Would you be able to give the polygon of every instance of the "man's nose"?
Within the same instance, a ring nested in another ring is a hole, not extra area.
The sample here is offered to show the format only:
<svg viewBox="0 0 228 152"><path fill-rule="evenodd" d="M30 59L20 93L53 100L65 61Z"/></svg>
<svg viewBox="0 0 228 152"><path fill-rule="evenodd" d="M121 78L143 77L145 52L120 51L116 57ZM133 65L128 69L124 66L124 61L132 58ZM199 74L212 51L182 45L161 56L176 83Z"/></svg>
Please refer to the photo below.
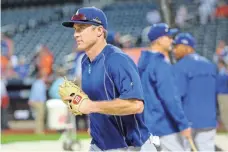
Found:
<svg viewBox="0 0 228 152"><path fill-rule="evenodd" d="M75 30L74 35L75 40L77 37L79 37L79 32L76 32Z"/></svg>

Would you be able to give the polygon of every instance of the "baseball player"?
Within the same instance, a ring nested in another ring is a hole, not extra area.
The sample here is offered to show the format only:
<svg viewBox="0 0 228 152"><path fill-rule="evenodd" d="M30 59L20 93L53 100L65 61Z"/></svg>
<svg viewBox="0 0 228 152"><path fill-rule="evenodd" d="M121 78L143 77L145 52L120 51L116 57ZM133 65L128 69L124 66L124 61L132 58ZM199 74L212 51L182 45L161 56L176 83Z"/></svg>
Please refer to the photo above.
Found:
<svg viewBox="0 0 228 152"><path fill-rule="evenodd" d="M195 39L191 34L187 33L180 33L175 37L174 44L174 53L175 57L178 61L174 66L174 70L177 77L178 82L177 84L181 94L182 99L182 103L184 111L188 119L192 125L192 134L195 144L199 151L215 151L216 120L216 69L215 65L205 58L199 55L194 51L195 45ZM185 150L190 150L187 144L187 149Z"/></svg>
<svg viewBox="0 0 228 152"><path fill-rule="evenodd" d="M142 84L144 93L144 100L145 104L144 109L144 118L145 122L149 129L152 134L160 137L161 147L160 145L161 150L166 151L183 151L184 149L182 142L182 135L185 137L190 138L191 134L191 130L188 124L188 122L181 106L181 102L180 97L175 86L174 77L171 69L171 65L167 59L162 53L167 52L170 47L172 43L172 39L170 36L176 32L169 28L167 24L163 23L155 24L149 30L148 37L151 42L150 49L149 51L142 51L140 58L138 62L138 66Z"/></svg>
<svg viewBox="0 0 228 152"><path fill-rule="evenodd" d="M63 26L70 27L75 29L74 37L77 43L78 50L85 50L85 55L82 60L82 90L88 95L89 99L80 103L80 113L89 114L90 122L90 132L92 139L90 151L117 150L126 150L130 147L132 151L141 150L157 151L152 142L151 135L144 123L142 117L142 113L144 108L143 97L143 92L136 66L131 59L118 48L112 45L106 44L107 26L107 18L103 11L94 7L85 7L79 9L76 14L72 16L71 20L67 22L63 22ZM72 100L75 98L67 97L63 101Z"/></svg>

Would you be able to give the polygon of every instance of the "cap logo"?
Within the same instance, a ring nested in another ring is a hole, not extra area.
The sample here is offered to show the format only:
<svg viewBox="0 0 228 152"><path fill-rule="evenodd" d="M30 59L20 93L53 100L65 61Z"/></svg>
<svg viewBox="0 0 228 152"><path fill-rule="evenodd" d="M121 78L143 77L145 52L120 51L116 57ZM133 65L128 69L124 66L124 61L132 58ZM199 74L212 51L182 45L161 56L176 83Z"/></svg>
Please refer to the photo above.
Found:
<svg viewBox="0 0 228 152"><path fill-rule="evenodd" d="M184 39L180 41L184 44L188 44L188 41L185 39Z"/></svg>
<svg viewBox="0 0 228 152"><path fill-rule="evenodd" d="M169 29L167 28L166 27L165 32L168 32Z"/></svg>
<svg viewBox="0 0 228 152"><path fill-rule="evenodd" d="M78 9L75 15L78 15L79 14L79 10Z"/></svg>
<svg viewBox="0 0 228 152"><path fill-rule="evenodd" d="M97 17L92 20L94 21L101 24L101 22L99 18Z"/></svg>

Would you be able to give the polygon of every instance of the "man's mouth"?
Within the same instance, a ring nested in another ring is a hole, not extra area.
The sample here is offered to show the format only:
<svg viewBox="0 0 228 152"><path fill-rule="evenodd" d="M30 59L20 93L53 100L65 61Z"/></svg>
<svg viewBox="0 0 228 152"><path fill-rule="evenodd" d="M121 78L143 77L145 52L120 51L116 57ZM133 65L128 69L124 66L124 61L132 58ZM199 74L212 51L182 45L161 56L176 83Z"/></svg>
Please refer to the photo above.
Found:
<svg viewBox="0 0 228 152"><path fill-rule="evenodd" d="M82 41L77 41L75 42L79 45Z"/></svg>

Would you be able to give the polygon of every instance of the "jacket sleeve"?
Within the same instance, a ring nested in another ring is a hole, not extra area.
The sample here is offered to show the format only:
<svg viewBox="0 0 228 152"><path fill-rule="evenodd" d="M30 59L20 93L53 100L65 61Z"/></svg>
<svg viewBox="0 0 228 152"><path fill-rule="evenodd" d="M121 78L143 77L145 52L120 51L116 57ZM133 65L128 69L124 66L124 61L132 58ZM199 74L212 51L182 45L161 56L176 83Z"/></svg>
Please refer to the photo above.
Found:
<svg viewBox="0 0 228 152"><path fill-rule="evenodd" d="M177 87L175 83L175 80L171 65L163 60L158 63L155 70L156 88L157 94L159 97L165 110L167 111L170 116L176 123L180 131L181 131L189 127L187 118L186 117L183 110L180 97L180 93L178 92Z"/></svg>

